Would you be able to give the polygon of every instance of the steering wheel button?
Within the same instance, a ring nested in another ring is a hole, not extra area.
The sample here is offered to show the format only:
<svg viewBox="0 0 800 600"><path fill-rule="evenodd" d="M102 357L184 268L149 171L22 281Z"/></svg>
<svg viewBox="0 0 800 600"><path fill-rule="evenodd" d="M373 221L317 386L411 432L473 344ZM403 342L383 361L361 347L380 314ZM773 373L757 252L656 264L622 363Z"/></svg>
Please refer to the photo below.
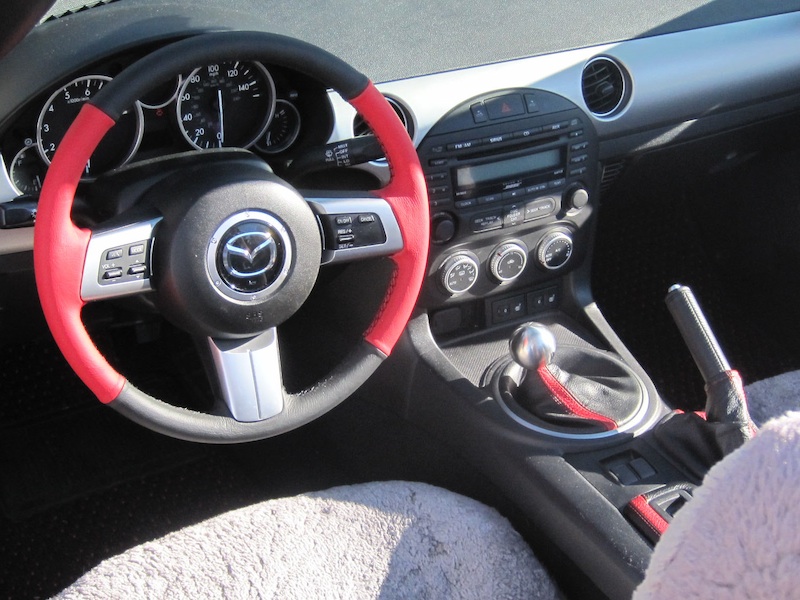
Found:
<svg viewBox="0 0 800 600"><path fill-rule="evenodd" d="M147 269L146 265L141 264L137 264L130 267L127 272L128 275L140 275L145 273Z"/></svg>
<svg viewBox="0 0 800 600"><path fill-rule="evenodd" d="M337 216L335 220L337 226L341 226L350 225L352 224L352 217L348 215L340 215L342 216Z"/></svg>
<svg viewBox="0 0 800 600"><path fill-rule="evenodd" d="M106 280L116 279L122 277L124 271L120 268L114 268L106 270L103 274L103 279Z"/></svg>
<svg viewBox="0 0 800 600"><path fill-rule="evenodd" d="M128 252L129 256L132 256L142 254L145 252L145 243L138 243L130 246Z"/></svg>
<svg viewBox="0 0 800 600"><path fill-rule="evenodd" d="M106 260L114 260L123 257L123 248L116 248L107 251L105 256Z"/></svg>

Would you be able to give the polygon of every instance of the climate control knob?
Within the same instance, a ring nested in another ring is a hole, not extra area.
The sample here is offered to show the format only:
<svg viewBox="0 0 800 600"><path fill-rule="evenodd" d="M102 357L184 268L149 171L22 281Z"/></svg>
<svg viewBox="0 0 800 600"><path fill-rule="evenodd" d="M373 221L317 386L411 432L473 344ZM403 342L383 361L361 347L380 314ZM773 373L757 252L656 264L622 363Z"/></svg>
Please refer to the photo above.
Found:
<svg viewBox="0 0 800 600"><path fill-rule="evenodd" d="M479 269L478 261L471 254L461 253L452 256L445 260L439 270L440 281L444 289L449 293L453 295L460 294L466 292L476 283Z"/></svg>
<svg viewBox="0 0 800 600"><path fill-rule="evenodd" d="M521 275L524 270L527 263L527 248L520 242L508 242L499 246L492 252L489 264L489 269L492 276L501 282L506 282L514 280Z"/></svg>
<svg viewBox="0 0 800 600"><path fill-rule="evenodd" d="M561 268L568 262L572 255L573 251L573 240L567 232L561 231L552 231L544 236L540 242L537 249L537 259L541 266L549 270L556 270Z"/></svg>

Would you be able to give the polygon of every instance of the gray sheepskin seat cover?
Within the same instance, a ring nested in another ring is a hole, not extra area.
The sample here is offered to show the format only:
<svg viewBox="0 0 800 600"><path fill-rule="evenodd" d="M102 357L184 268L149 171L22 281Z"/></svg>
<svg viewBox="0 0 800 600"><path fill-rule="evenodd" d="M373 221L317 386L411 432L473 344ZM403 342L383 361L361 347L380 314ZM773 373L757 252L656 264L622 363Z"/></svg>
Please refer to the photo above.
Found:
<svg viewBox="0 0 800 600"><path fill-rule="evenodd" d="M754 438L712 468L692 500L678 513L656 548L644 580L634 594L634 600L672 599L735 600L751 599L764 600L800 598L800 412L791 412L767 423Z"/></svg>
<svg viewBox="0 0 800 600"><path fill-rule="evenodd" d="M456 598L477 599L557 598L557 590L520 535L495 510L473 500L423 483L382 482L342 487L265 502L236 510L136 547L103 562L58 596L65 599L92 598L266 598L297 599L326 598L437 599Z"/></svg>

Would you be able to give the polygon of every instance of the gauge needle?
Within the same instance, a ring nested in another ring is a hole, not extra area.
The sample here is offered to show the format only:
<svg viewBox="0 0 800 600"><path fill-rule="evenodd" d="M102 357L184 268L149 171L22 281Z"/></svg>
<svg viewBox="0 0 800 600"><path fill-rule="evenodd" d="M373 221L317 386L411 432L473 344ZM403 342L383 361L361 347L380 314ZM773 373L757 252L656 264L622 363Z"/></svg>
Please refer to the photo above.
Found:
<svg viewBox="0 0 800 600"><path fill-rule="evenodd" d="M222 147L224 142L224 121L223 114L224 116L223 107L223 100L222 93L221 89L218 89L219 118L219 146Z"/></svg>

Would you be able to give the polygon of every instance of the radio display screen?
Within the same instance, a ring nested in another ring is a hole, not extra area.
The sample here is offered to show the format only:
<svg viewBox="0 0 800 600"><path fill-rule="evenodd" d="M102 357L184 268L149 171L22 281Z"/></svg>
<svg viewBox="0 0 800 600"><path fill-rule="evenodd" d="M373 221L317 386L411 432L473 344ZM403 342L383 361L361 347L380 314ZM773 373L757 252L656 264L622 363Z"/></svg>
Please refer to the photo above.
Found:
<svg viewBox="0 0 800 600"><path fill-rule="evenodd" d="M456 172L456 179L457 187L461 189L478 187L485 182L510 179L527 176L536 172L557 167L561 164L561 149L553 149L546 151L485 164L458 168Z"/></svg>

